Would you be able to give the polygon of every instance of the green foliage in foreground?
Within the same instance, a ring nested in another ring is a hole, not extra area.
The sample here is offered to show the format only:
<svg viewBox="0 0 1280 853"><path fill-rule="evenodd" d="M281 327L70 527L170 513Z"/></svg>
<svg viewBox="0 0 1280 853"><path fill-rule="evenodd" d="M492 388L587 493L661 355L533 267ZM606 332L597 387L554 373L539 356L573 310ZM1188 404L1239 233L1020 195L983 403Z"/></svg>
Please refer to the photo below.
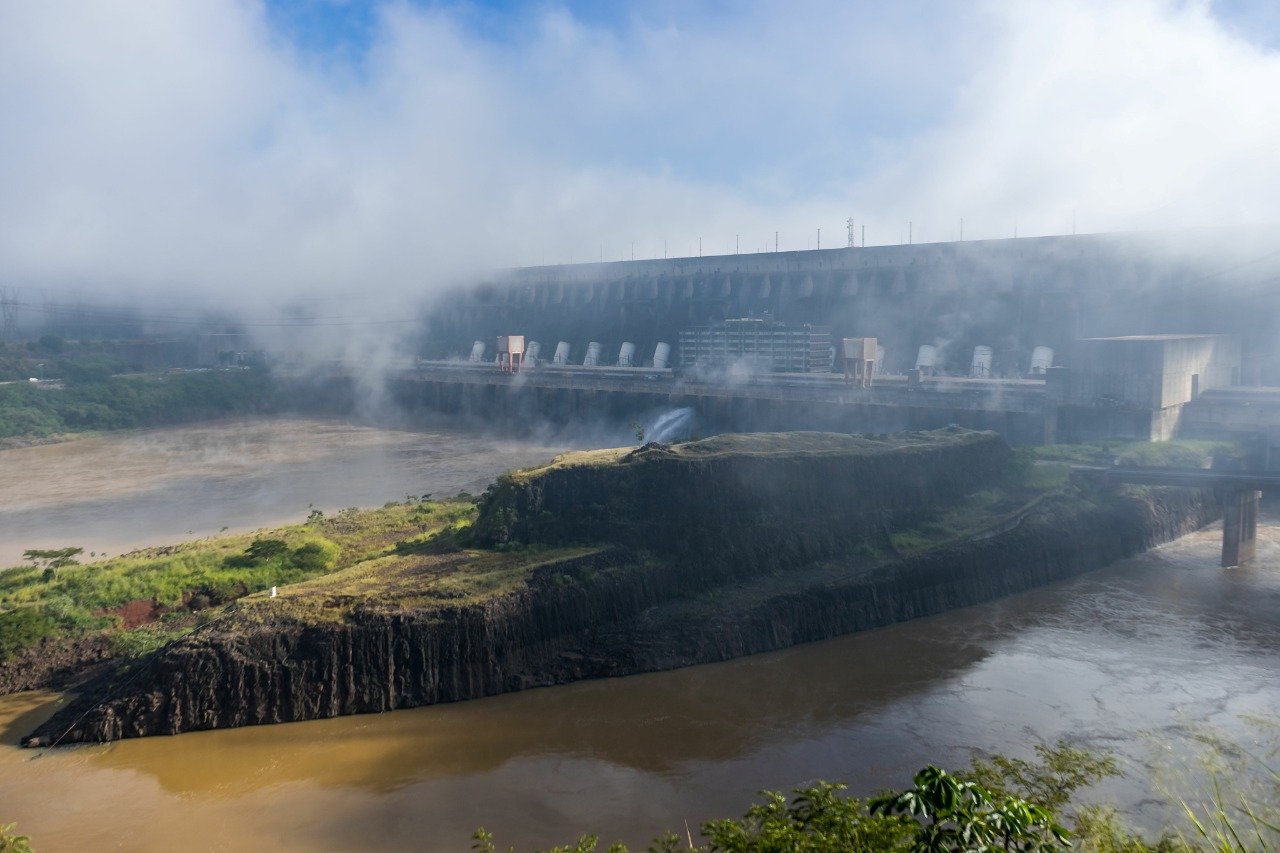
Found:
<svg viewBox="0 0 1280 853"><path fill-rule="evenodd" d="M83 565L65 565L52 573L47 566L29 566L0 571L0 664L44 639L74 638L105 631L112 634L111 647L120 655L134 658L179 637L224 604L271 587L297 583L394 552L405 540L430 535L468 518L475 508L468 502L411 503L393 503L376 510L344 510L331 517L255 535L223 536L141 551ZM121 635L120 609L137 601L151 604L160 621Z"/></svg>
<svg viewBox="0 0 1280 853"><path fill-rule="evenodd" d="M1116 773L1114 761L1063 744L1038 748L1036 762L1002 758L976 762L972 770L954 775L930 765L916 774L911 788L866 800L841 795L844 785L821 782L796 790L790 802L781 792L762 791L763 802L753 804L742 818L706 821L699 830L704 843L695 846L692 834L668 833L654 840L650 851L696 850L705 853L824 853L828 851L1053 851L1071 848L1070 833L1056 815L1077 790ZM583 836L575 844L553 848L552 853L593 853L599 845L597 836ZM473 851L496 853L492 835L480 828L473 836ZM626 853L625 845L613 844L609 853Z"/></svg>
<svg viewBox="0 0 1280 853"><path fill-rule="evenodd" d="M159 375L99 378L58 389L40 388L24 381L0 386L0 438L41 438L64 433L91 430L110 430L149 426L230 415L278 411L281 400L280 391L267 373L256 370L231 370Z"/></svg>
<svg viewBox="0 0 1280 853"><path fill-rule="evenodd" d="M1174 795L1185 812L1185 827L1168 829L1157 842L1149 842L1126 828L1111 807L1073 805L1074 795L1101 779L1119 775L1114 757L1094 754L1062 743L1038 747L1033 761L996 756L953 775L930 765L916 774L911 788L866 800L842 796L843 785L820 782L795 790L792 800L770 790L739 819L712 820L701 825L698 845L692 832L668 833L656 838L648 850L658 853L691 850L705 853L817 853L821 851L865 851L869 853L934 853L938 851L1057 851L1073 849L1095 853L1180 853L1199 850L1232 853L1277 849L1280 842L1280 775L1262 763L1261 791L1245 780L1259 775L1233 763L1231 783L1214 774L1211 798L1194 804ZM599 837L586 834L572 844L552 848L551 853L596 853ZM497 853L492 835L481 828L473 836L472 849L478 853ZM1217 767L1225 749L1218 743L1210 756L1201 759ZM627 853L626 845L613 844L609 853ZM1239 756L1239 746L1227 745L1224 752Z"/></svg>
<svg viewBox="0 0 1280 853"><path fill-rule="evenodd" d="M996 798L975 783L957 777L930 765L917 773L912 789L890 793L869 802L839 795L845 786L821 782L797 790L791 803L779 792L763 792L764 802L752 805L742 819L711 820L700 827L706 843L694 847L691 838L669 833L655 840L649 850L670 853L683 849L719 853L828 853L832 851L941 851L982 850L1052 851L1070 848L1067 830L1059 825L1048 809L1015 797ZM552 853L594 853L599 838L585 835L572 845L553 848ZM476 853L496 853L492 836L481 828L472 836ZM627 853L626 845L610 845L609 853Z"/></svg>
<svg viewBox="0 0 1280 853"><path fill-rule="evenodd" d="M29 838L25 836L14 834L16 823L0 824L0 853L33 853Z"/></svg>

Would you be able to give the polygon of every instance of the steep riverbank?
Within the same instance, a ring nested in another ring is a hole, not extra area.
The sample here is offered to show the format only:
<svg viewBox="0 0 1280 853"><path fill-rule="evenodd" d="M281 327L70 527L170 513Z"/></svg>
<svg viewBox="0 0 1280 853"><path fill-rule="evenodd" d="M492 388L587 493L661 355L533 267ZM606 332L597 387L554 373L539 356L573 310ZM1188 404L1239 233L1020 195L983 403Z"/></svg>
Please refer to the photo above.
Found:
<svg viewBox="0 0 1280 853"><path fill-rule="evenodd" d="M717 661L965 606L1096 568L1200 527L1212 511L1202 494L1149 489L1120 496L1087 495L1070 488L1041 499L996 534L955 540L905 556L893 553L892 532L966 503L975 491L992 488L1009 473L1009 450L994 434L943 431L879 439L816 435L725 437L685 445L576 455L503 479L486 495L465 550L445 535L402 554L284 589L279 599L248 597L224 618L93 687L35 732L34 742L102 740L370 712L471 698L548 684Z"/></svg>

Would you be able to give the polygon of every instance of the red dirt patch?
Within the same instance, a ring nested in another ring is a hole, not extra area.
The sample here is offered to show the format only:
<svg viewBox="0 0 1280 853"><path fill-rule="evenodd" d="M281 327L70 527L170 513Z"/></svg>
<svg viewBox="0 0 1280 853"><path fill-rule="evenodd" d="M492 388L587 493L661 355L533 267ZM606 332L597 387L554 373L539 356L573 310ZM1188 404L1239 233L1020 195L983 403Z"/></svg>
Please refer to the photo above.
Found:
<svg viewBox="0 0 1280 853"><path fill-rule="evenodd" d="M127 630L155 621L165 612L165 608L153 600L138 599L126 603L116 608L104 611L104 615L116 615L122 619L122 627Z"/></svg>

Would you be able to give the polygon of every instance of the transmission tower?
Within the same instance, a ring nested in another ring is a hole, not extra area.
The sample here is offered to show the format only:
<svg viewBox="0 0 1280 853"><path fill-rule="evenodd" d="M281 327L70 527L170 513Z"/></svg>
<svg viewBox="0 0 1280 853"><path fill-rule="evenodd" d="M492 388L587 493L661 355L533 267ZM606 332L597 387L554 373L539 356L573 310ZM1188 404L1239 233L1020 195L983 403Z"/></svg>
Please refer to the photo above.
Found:
<svg viewBox="0 0 1280 853"><path fill-rule="evenodd" d="M16 289L10 288L0 288L0 340L11 342L17 338L17 316L19 308Z"/></svg>
<svg viewBox="0 0 1280 853"><path fill-rule="evenodd" d="M847 247L851 248L856 246L855 235L855 229L854 218L848 218L846 223L847 227Z"/></svg>

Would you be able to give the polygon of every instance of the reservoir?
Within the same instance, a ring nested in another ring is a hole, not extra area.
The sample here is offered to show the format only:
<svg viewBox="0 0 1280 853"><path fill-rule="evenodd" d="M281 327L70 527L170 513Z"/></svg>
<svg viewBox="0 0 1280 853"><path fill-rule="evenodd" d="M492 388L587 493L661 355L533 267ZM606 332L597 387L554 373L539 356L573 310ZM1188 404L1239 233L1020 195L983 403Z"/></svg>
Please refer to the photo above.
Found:
<svg viewBox="0 0 1280 853"><path fill-rule="evenodd" d="M0 698L0 824L15 820L39 850L423 850L465 850L477 825L523 850L563 843L585 831L643 847L655 833L743 812L759 788L787 789L815 779L845 780L857 795L905 785L921 765L964 766L976 751L1029 756L1032 744L1063 738L1118 754L1127 779L1102 785L1092 795L1118 803L1132 823L1153 827L1166 818L1159 794L1166 766L1199 730L1233 737L1252 731L1242 719L1271 716L1280 704L1280 519L1271 513L1259 523L1259 559L1245 570L1217 568L1220 531L1212 527L1123 563L1025 594L883 629L720 664L565 686L394 713L137 740L52 751L19 750L16 741L51 711L55 697L33 693ZM301 521L309 506L378 505L409 494L477 491L501 469L543 460L566 445L495 441L462 430L393 431L309 421L266 421L151 431L56 445L0 453L0 542L21 530L32 544L90 544L72 533L100 529L115 550L276 521ZM199 523L159 510L174 501ZM15 458L30 489L10 476ZM248 509L231 505L256 493Z"/></svg>

